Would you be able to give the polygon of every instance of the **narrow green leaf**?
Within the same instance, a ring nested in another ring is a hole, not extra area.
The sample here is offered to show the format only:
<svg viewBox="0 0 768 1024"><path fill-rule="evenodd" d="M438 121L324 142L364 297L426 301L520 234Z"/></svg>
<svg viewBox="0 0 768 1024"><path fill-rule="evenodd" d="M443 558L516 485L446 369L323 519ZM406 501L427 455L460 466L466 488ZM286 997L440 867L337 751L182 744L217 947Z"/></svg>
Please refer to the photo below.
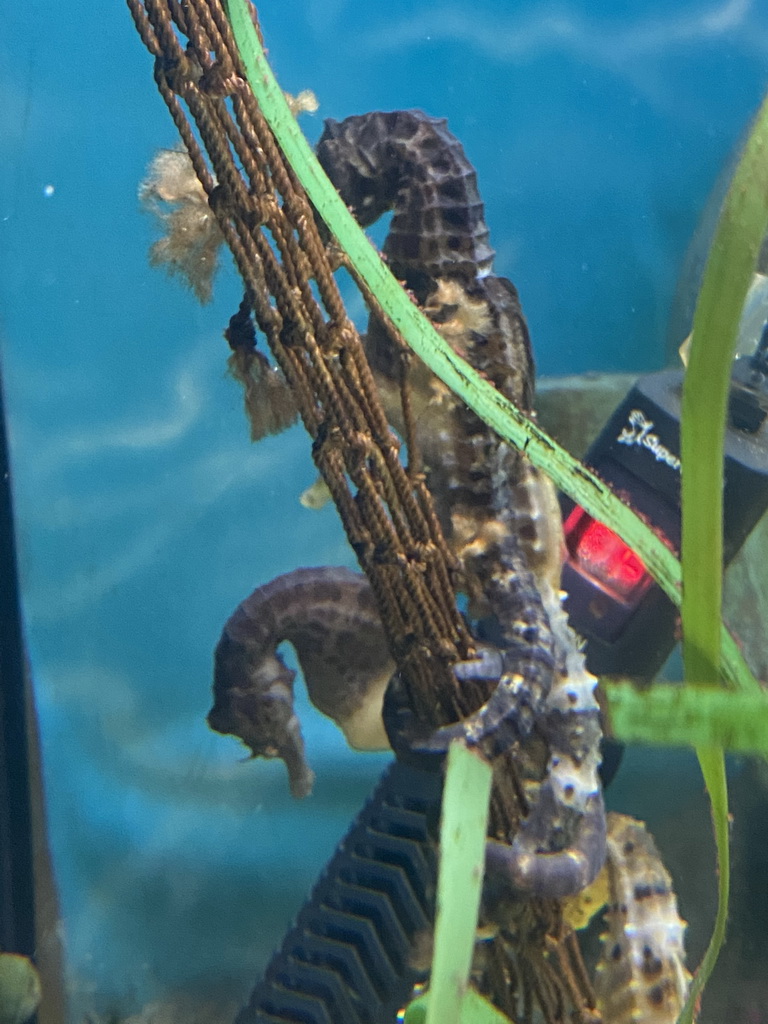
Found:
<svg viewBox="0 0 768 1024"><path fill-rule="evenodd" d="M492 771L489 764L477 753L469 750L463 742L455 741L449 750L443 798L440 834L440 867L438 879L434 954L430 982L430 996L426 1020L427 1024L458 1024L464 997L469 988L469 977L476 936L477 921L483 882L489 799L492 782Z"/></svg>
<svg viewBox="0 0 768 1024"><path fill-rule="evenodd" d="M693 977L687 1001L678 1019L678 1024L694 1024L697 1003L715 966L726 935L730 892L729 821L726 769L722 749L718 747L698 747L697 756L710 800L717 857L718 904L716 917L711 938L703 959Z"/></svg>
<svg viewBox="0 0 768 1024"><path fill-rule="evenodd" d="M695 312L689 363L683 386L681 436L683 522L682 529L683 601L681 607L685 667L693 680L719 682L719 640L722 588L722 501L725 428L732 362L741 314L768 223L768 99L759 112L726 196L716 235L711 247Z"/></svg>
<svg viewBox="0 0 768 1024"><path fill-rule="evenodd" d="M721 689L691 684L662 684L640 691L629 681L602 681L601 686L610 735L623 742L686 747L713 746L737 753L768 756L768 694L735 693Z"/></svg>
<svg viewBox="0 0 768 1024"><path fill-rule="evenodd" d="M683 386L681 431L682 495L682 618L685 679L714 687L719 684L721 671L722 513L724 441L731 368L741 312L768 222L768 98L759 111L727 193L707 263L696 309L689 363ZM697 1001L716 963L726 932L730 880L727 782L722 744L707 743L696 750L711 802L718 860L718 909L710 943L693 981L679 1024L692 1022Z"/></svg>
<svg viewBox="0 0 768 1024"><path fill-rule="evenodd" d="M684 596L681 608L683 627L683 654L686 670L694 680L719 682L719 642L723 570L723 464L725 444L725 428L731 368L741 310L752 279L760 247L768 226L768 99L761 108L737 166L724 203L695 310L689 362L683 385L681 439L683 516L682 547Z"/></svg>
<svg viewBox="0 0 768 1024"><path fill-rule="evenodd" d="M462 1002L459 1020L461 1024L515 1024L502 1013L481 995L471 988L466 994ZM404 1024L425 1024L428 1006L430 1001L430 994L426 993L409 1004L404 1016Z"/></svg>

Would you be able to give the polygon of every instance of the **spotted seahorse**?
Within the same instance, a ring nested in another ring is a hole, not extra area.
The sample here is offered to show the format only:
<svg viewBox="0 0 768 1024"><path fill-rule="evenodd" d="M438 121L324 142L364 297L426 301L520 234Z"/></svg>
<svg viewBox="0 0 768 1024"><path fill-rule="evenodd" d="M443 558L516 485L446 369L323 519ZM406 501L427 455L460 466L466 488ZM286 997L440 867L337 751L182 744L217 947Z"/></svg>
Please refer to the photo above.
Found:
<svg viewBox="0 0 768 1024"><path fill-rule="evenodd" d="M602 937L602 954L597 966L596 989L599 1009L606 1024L675 1024L682 1009L688 992L690 976L686 968L683 940L686 924L680 917L670 875L662 863L654 842L643 823L626 816L612 813L609 817L607 866L610 900L606 913L607 931Z"/></svg>

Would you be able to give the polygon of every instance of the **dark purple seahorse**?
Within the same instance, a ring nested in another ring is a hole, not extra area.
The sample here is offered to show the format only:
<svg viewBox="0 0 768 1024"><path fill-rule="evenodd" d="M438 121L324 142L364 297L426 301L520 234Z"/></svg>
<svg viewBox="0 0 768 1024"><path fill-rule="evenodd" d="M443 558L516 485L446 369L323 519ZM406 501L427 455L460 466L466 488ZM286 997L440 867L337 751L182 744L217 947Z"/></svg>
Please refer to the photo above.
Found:
<svg viewBox="0 0 768 1024"><path fill-rule="evenodd" d="M494 253L489 244L489 233L484 217L484 207L478 191L476 172L465 155L462 145L448 129L446 120L430 117L418 109L351 116L340 123L328 118L317 146L318 160L362 227L371 226L385 211L394 210L383 252L394 274L405 281L422 303L439 278L457 278L468 286L491 273Z"/></svg>

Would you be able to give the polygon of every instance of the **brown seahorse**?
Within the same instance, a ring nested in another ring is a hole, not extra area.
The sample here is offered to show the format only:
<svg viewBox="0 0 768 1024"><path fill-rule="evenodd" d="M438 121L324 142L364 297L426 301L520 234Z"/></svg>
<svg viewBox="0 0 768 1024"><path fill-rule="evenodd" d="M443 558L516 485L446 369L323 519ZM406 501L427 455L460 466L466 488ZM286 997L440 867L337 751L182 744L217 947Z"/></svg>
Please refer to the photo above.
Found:
<svg viewBox="0 0 768 1024"><path fill-rule="evenodd" d="M600 731L593 683L560 606L558 589L561 545L560 516L551 486L519 453L499 440L496 435L418 361L411 376L420 445L445 533L459 558L472 619L494 616L499 642L482 650L479 660L457 667L457 676L477 675L497 684L489 700L467 719L423 737L415 720L404 727L410 742L425 749L442 749L459 733L491 756L539 731L549 744L549 763L530 812L512 841L489 842L488 865L519 891L559 898L588 884L603 864L605 841L604 809L598 776ZM387 209L395 209L383 254L450 345L525 411L531 410L534 373L528 333L514 285L492 274L492 258L475 172L444 122L417 111L396 111L329 121L317 148L319 161L363 226L371 223ZM269 691L267 665L283 678L275 649L281 638L303 643L299 619L317 619L306 590L296 589L294 605L287 600L290 578L281 578L281 612L292 625L259 634L260 639L221 666L218 651L243 642L240 609L226 625L217 654L216 704L209 720L216 728L245 734L226 713L232 693L248 688L248 675ZM372 315L365 346L394 425L400 426L399 355L381 323ZM343 598L338 604L344 630L365 647L371 637L370 622L361 620L354 600ZM288 744L255 742L253 730L243 736L256 753L291 751L293 778L299 778L296 724L287 717ZM269 597L261 587L246 603L272 615ZM389 688L395 703L400 692L396 675ZM306 681L311 695L315 687L310 671ZM346 712L331 715L344 725Z"/></svg>
<svg viewBox="0 0 768 1024"><path fill-rule="evenodd" d="M256 757L280 758L286 763L292 795L298 799L310 794L315 777L307 762L300 724L293 707L294 670L289 669L276 649L285 641L294 646L312 703L342 728L349 743L355 749L386 749L388 743L381 717L382 696L395 666L388 649L372 590L365 577L342 567L296 569L258 588L239 605L224 627L214 655L214 704L207 721L215 731L239 736Z"/></svg>

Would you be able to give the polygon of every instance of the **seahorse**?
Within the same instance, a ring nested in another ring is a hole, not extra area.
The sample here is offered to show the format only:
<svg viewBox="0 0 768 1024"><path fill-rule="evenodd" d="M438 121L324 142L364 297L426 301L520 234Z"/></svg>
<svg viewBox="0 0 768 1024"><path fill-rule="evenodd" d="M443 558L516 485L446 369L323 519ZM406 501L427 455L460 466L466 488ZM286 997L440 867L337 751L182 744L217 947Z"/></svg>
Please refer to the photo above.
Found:
<svg viewBox="0 0 768 1024"><path fill-rule="evenodd" d="M214 654L214 705L207 717L210 727L222 733L236 735L250 747L253 757L281 758L286 763L292 795L298 799L310 795L315 777L307 762L301 728L293 706L294 673L276 650L283 641L294 645L312 703L341 727L351 747L358 749L386 749L388 744L381 717L382 696L395 667L388 649L373 594L365 577L342 567L304 568L280 576L256 590L240 604L226 622Z"/></svg>
<svg viewBox="0 0 768 1024"><path fill-rule="evenodd" d="M488 842L488 867L522 893L559 897L588 885L603 863L605 843L604 811L598 776L600 731L593 683L562 611L558 592L561 548L560 514L552 487L519 453L505 444L419 362L411 375L421 447L442 525L460 561L472 619L494 615L498 634L496 646L485 646L478 661L457 666L457 676L486 678L496 686L487 703L467 719L425 737L404 704L397 675L390 685L390 702L400 710L401 738L424 750L444 750L454 735L461 735L493 757L514 742L524 742L536 727L548 741L550 759L538 795L514 839ZM449 343L511 400L530 412L533 396L534 369L528 332L514 285L492 273L492 257L474 170L444 122L417 111L396 111L329 121L317 147L319 160L361 223L367 226L388 208L395 208L383 254ZM312 784L290 703L290 684L274 649L283 638L296 642L311 697L327 689L312 678L320 663L308 666L301 654L302 620L319 621L305 577L296 575L258 589L228 622L217 650L216 705L209 720L214 727L241 735L256 753L285 756L296 794ZM399 356L383 325L372 315L366 338L367 352L393 423L400 426ZM357 599L343 599L337 604L347 657L355 661L356 644L367 644L373 635L367 610L361 621ZM269 718L266 739L233 710L235 692L240 707L274 707L274 692L285 702L278 730ZM342 684L334 697L341 710L322 707L346 728L348 705ZM383 688L378 670L371 677L372 700L380 701ZM350 685L358 696L367 687L357 658L360 673ZM271 624L265 630L250 625L257 610Z"/></svg>
<svg viewBox="0 0 768 1024"><path fill-rule="evenodd" d="M598 776L600 729L594 684L560 606L561 521L553 489L522 455L504 443L420 363L411 382L420 430L418 438L444 530L461 562L472 618L491 613L498 624L499 646L458 671L497 679L497 687L482 709L455 725L419 738L419 724L400 715L409 740L424 749L444 748L459 733L492 756L540 726L549 743L550 759L538 797L512 843L490 844L489 859L516 888L540 895L562 896L589 883L603 863L605 838L604 811ZM474 169L444 121L414 110L353 116L340 123L328 120L317 147L318 160L364 227L390 208L394 215L382 250L391 267L454 349L524 411L532 411L535 370L527 327L513 283L493 274L493 256ZM367 325L366 350L394 425L399 426L399 353L374 314ZM397 704L397 677L390 688L390 698Z"/></svg>
<svg viewBox="0 0 768 1024"><path fill-rule="evenodd" d="M613 813L609 815L607 868L610 892L610 903L606 913L607 931L602 937L602 953L597 967L596 988L599 1009L606 1024L675 1024L686 999L691 976L685 966L683 939L686 923L680 918L670 876L662 862L654 842L643 823L626 816Z"/></svg>

